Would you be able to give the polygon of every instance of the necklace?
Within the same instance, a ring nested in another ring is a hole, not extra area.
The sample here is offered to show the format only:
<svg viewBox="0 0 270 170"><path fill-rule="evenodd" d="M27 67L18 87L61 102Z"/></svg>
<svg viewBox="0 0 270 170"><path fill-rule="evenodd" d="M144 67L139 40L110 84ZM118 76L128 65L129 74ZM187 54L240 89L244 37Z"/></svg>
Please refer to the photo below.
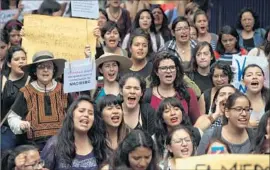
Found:
<svg viewBox="0 0 270 170"><path fill-rule="evenodd" d="M158 89L158 85L157 88L157 92L159 96L163 99L167 98L169 97L163 97L165 96L161 95ZM176 93L172 96L168 96L171 97L176 97Z"/></svg>
<svg viewBox="0 0 270 170"><path fill-rule="evenodd" d="M110 15L113 19L116 23L117 22L121 13L121 9L117 12L117 16L112 14L109 9L108 7L108 11Z"/></svg>

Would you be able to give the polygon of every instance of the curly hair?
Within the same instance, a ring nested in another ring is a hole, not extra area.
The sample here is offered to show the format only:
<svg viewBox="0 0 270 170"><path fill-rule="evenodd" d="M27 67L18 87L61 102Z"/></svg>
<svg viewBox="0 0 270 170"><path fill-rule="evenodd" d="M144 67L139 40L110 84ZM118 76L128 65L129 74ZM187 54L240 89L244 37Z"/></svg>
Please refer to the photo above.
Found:
<svg viewBox="0 0 270 170"><path fill-rule="evenodd" d="M248 8L243 8L240 12L238 16L238 18L236 28L242 30L243 30L243 27L241 22L242 18L242 15L246 12L250 12L252 15L254 19L254 23L253 30L257 30L255 29L259 28L260 24L258 15L252 10L254 9Z"/></svg>
<svg viewBox="0 0 270 170"><path fill-rule="evenodd" d="M233 81L234 75L234 74L230 66L230 64L229 66L226 62L218 60L219 61L217 61L211 65L210 70L209 76L211 77L212 85L213 83L213 78L215 70L215 69L219 69L223 70L223 72L227 77L228 75L228 83L231 83Z"/></svg>

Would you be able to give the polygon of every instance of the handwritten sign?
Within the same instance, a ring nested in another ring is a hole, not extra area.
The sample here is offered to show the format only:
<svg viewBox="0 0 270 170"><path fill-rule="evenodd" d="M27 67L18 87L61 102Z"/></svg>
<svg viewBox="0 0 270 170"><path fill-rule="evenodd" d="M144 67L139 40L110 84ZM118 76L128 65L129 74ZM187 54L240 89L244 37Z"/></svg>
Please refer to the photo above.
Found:
<svg viewBox="0 0 270 170"><path fill-rule="evenodd" d="M95 52L96 39L93 34L93 30L97 24L96 20L79 19L73 18L55 17L39 15L26 15L24 21L24 29L25 35L23 38L22 46L25 48L28 55L28 63L32 63L32 57L35 52L43 50L47 50L52 52L56 58L63 58L68 61L72 61L77 59L81 59L85 58L84 53L85 45L89 44L91 47L91 51L94 56Z"/></svg>
<svg viewBox="0 0 270 170"><path fill-rule="evenodd" d="M71 1L71 12L73 17L77 17L88 18L97 19L99 16L99 5L98 0L84 1L80 1L75 0Z"/></svg>
<svg viewBox="0 0 270 170"><path fill-rule="evenodd" d="M246 88L242 81L242 77L245 67L251 64L256 64L260 66L263 70L265 74L265 78L266 78L264 82L265 87L269 87L269 65L267 59L268 58L263 57L249 56L245 56L233 55L232 66L235 69L234 72L235 73L233 83L234 87L238 89L242 92L244 93L246 92Z"/></svg>
<svg viewBox="0 0 270 170"><path fill-rule="evenodd" d="M95 61L92 59L81 59L83 60L78 60L71 62L67 62L65 63L64 76L64 91L65 93L76 92L84 91L94 89L96 88L96 68Z"/></svg>
<svg viewBox="0 0 270 170"><path fill-rule="evenodd" d="M4 27L5 23L12 19L13 19L13 18L18 12L18 10L17 9L14 9L10 10L1 10L0 13L0 29Z"/></svg>
<svg viewBox="0 0 270 170"><path fill-rule="evenodd" d="M269 166L270 162L269 157L268 155L255 155L235 154L222 154L218 155L207 155L191 157L190 158L178 159L175 160L176 164L176 169L179 170L269 170Z"/></svg>

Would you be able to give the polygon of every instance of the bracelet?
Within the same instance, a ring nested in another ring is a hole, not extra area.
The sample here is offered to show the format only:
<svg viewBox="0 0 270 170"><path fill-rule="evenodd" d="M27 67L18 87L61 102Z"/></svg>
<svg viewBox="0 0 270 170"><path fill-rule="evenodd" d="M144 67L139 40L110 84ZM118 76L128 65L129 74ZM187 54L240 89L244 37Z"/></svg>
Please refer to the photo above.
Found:
<svg viewBox="0 0 270 170"><path fill-rule="evenodd" d="M214 123L215 120L214 119L212 115L209 115L208 118L210 120L211 124Z"/></svg>

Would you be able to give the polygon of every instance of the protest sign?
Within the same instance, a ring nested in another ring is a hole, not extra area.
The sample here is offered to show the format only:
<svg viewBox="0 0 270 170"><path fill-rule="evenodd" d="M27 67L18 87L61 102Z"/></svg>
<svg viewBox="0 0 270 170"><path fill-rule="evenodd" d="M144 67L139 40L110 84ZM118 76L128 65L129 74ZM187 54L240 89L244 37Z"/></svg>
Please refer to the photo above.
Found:
<svg viewBox="0 0 270 170"><path fill-rule="evenodd" d="M86 58L88 59L76 60L72 62L67 62L65 63L64 76L64 92L67 93L84 91L94 89L96 88L96 67L94 59L92 59Z"/></svg>
<svg viewBox="0 0 270 170"><path fill-rule="evenodd" d="M260 155L234 154L216 154L212 155L208 155L198 156L187 158L176 159L175 161L177 170L269 170L269 156L267 155Z"/></svg>
<svg viewBox="0 0 270 170"><path fill-rule="evenodd" d="M246 92L246 88L242 81L242 78L245 67L251 64L256 64L260 66L263 70L265 74L265 78L266 78L264 83L265 87L269 87L269 67L268 63L267 58L263 57L251 56L245 56L233 55L232 66L234 70L234 79L232 83L233 84L235 88L239 89L240 91L244 93Z"/></svg>
<svg viewBox="0 0 270 170"><path fill-rule="evenodd" d="M13 19L13 18L18 12L18 10L17 9L14 9L10 10L1 10L0 13L0 29L4 27L5 23L12 19Z"/></svg>
<svg viewBox="0 0 270 170"><path fill-rule="evenodd" d="M98 0L84 1L80 1L75 0L71 1L71 13L73 17L77 17L88 18L97 19L99 16L99 5Z"/></svg>
<svg viewBox="0 0 270 170"><path fill-rule="evenodd" d="M26 15L24 21L24 34L22 45L26 50L28 57L28 63L31 63L32 58L33 54L39 51L43 50L47 50L52 52L56 58L63 58L69 61L72 61L77 59L81 59L85 58L84 51L85 45L89 44L91 48L92 55L95 56L95 51L96 39L93 34L93 30L97 24L96 20L79 19L75 18L53 17L49 16L37 15Z"/></svg>
<svg viewBox="0 0 270 170"><path fill-rule="evenodd" d="M153 4L162 4L171 3L165 0L150 0L150 3Z"/></svg>

